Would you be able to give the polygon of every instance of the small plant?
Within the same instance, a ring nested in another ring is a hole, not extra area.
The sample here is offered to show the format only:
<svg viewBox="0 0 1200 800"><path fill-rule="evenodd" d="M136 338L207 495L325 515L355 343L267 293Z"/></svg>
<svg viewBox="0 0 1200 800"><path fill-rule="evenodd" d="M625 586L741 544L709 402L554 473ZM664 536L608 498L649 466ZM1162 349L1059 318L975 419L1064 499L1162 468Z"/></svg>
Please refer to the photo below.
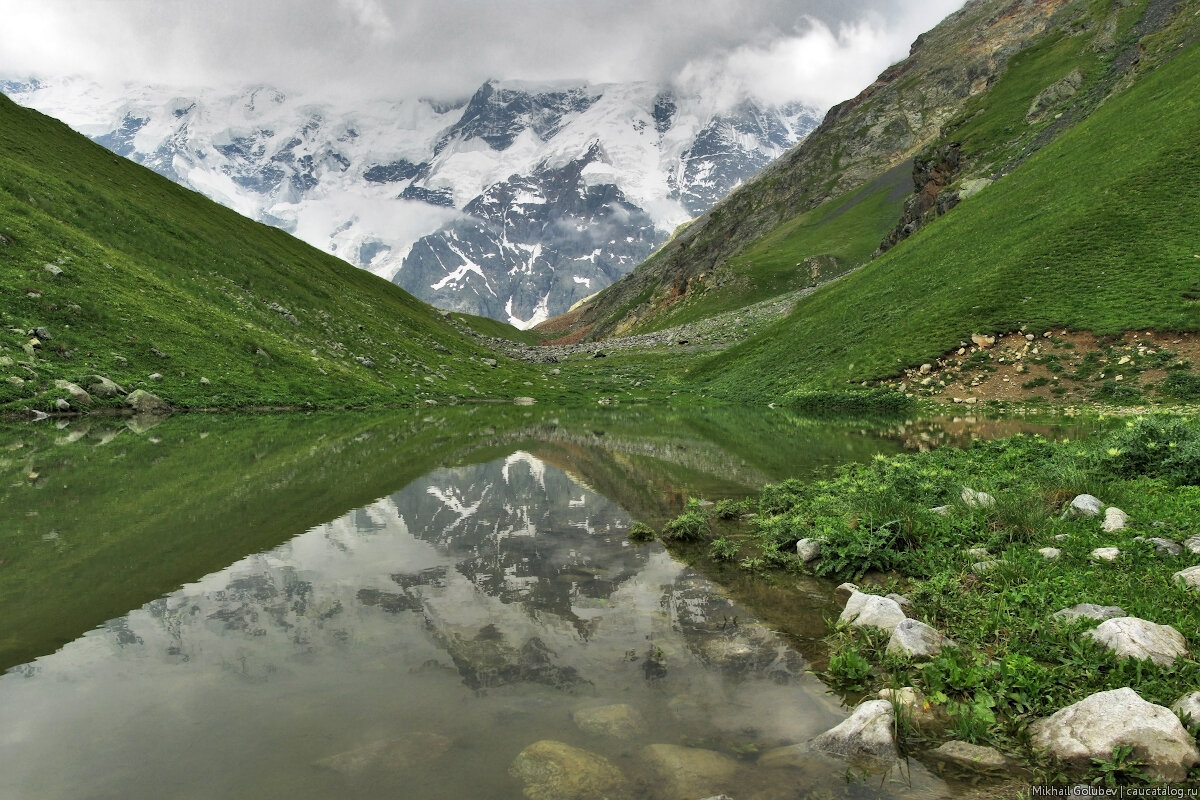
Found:
<svg viewBox="0 0 1200 800"><path fill-rule="evenodd" d="M726 520L730 520L738 518L745 514L750 512L753 506L750 499L737 500L725 499L717 502L713 510L713 514L717 519Z"/></svg>
<svg viewBox="0 0 1200 800"><path fill-rule="evenodd" d="M760 493L759 504L759 512L765 515L775 515L785 513L799 505L802 500L804 490L808 488L806 483L797 479L789 479L779 484L765 486Z"/></svg>
<svg viewBox="0 0 1200 800"><path fill-rule="evenodd" d="M713 559L719 561L731 561L735 560L739 553L739 548L736 543L722 536L710 543L709 556Z"/></svg>
<svg viewBox="0 0 1200 800"><path fill-rule="evenodd" d="M1051 382L1049 380L1046 376L1038 376L1027 381L1022 384L1022 387L1026 389L1031 389L1038 388Z"/></svg>
<svg viewBox="0 0 1200 800"><path fill-rule="evenodd" d="M701 508L694 508L685 512L669 522L662 528L661 537L665 540L696 542L702 540L707 532L709 525L707 514Z"/></svg>
<svg viewBox="0 0 1200 800"><path fill-rule="evenodd" d="M655 538L656 534L653 528L642 522L638 521L633 523L629 530L628 539L632 541L639 542L651 541Z"/></svg>
<svg viewBox="0 0 1200 800"><path fill-rule="evenodd" d="M845 646L831 656L827 673L833 683L843 688L857 690L865 688L865 680L871 673L871 664L862 654L853 642L848 642Z"/></svg>
<svg viewBox="0 0 1200 800"><path fill-rule="evenodd" d="M1143 765L1141 761L1133 757L1133 747L1129 745L1117 745L1113 750L1109 759L1103 759L1093 758L1092 785L1108 787L1129 786L1131 782L1148 783L1151 779L1139 768Z"/></svg>
<svg viewBox="0 0 1200 800"><path fill-rule="evenodd" d="M1159 391L1168 396L1179 400L1190 401L1200 400L1200 375L1194 375L1182 370L1172 370L1159 385Z"/></svg>

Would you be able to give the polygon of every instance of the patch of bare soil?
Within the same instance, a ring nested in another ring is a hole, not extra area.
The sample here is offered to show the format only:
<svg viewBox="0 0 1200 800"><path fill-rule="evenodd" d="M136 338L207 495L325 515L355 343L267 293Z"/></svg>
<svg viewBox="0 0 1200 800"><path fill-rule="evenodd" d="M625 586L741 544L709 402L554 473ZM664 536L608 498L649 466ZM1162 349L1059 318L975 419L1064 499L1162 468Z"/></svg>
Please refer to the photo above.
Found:
<svg viewBox="0 0 1200 800"><path fill-rule="evenodd" d="M1160 384L1174 369L1193 373L1200 360L1200 334L1150 331L1131 331L1119 336L1098 337L1090 333L1057 329L1037 332L1019 331L995 335L973 334L934 362L911 368L898 378L880 382L912 395L967 405L991 401L1015 402L1042 399L1059 406L1085 403L1128 407L1150 405L1169 399L1160 391Z"/></svg>

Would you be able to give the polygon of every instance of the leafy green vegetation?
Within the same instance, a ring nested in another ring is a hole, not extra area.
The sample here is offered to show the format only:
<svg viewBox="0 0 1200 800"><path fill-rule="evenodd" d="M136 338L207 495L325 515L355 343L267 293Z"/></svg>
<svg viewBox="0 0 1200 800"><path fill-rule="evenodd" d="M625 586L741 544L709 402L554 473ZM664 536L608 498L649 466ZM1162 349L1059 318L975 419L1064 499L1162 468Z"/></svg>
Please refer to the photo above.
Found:
<svg viewBox="0 0 1200 800"><path fill-rule="evenodd" d="M903 367L937 358L974 332L1063 327L1112 334L1134 329L1195 330L1200 327L1200 309L1186 297L1197 256L1193 231L1200 227L1200 185L1190 178L1200 166L1200 100L1190 88L1200 64L1200 50L1193 47L1107 101L1099 110L1000 180L859 271L802 300L787 319L701 365L693 374L703 387L730 399L779 398L792 388L842 385L897 374ZM1054 198L1050 206L1030 198Z"/></svg>
<svg viewBox="0 0 1200 800"><path fill-rule="evenodd" d="M844 689L914 686L921 690L945 724L924 734L995 745L1037 763L1038 756L1026 749L1024 730L1032 722L1096 692L1129 686L1150 702L1168 706L1200 684L1200 660L1186 655L1167 668L1149 661L1121 660L1082 634L1097 621L1058 619L1053 612L1082 603L1119 606L1129 615L1176 628L1192 644L1200 640L1200 609L1195 593L1172 576L1200 560L1200 555L1178 546L1181 556L1162 553L1163 541L1180 542L1200 532L1195 520L1200 504L1200 422L1166 415L1125 420L1084 441L1053 441L1037 436L1020 436L954 449L878 457L866 464L848 465L811 484L790 482L761 491L758 518L751 526L714 528L722 540L738 546L756 570L772 563L789 572L804 570L793 553L796 540L813 536L822 542L822 554L811 570L838 579L868 580L870 593L902 592L912 603L909 612L958 643L924 663L885 653L887 637L867 629L839 628L832 632L828 677ZM1129 526L1106 533L1097 518L1064 512L1079 493L1090 493L1129 514ZM1116 774L1133 775L1129 761L1118 758L1097 764L1089 776L1103 783ZM1119 547L1118 560L1109 563L1091 555L1097 547ZM990 494L992 502L973 501L963 487ZM1038 551L1047 546L1060 551L1051 559Z"/></svg>

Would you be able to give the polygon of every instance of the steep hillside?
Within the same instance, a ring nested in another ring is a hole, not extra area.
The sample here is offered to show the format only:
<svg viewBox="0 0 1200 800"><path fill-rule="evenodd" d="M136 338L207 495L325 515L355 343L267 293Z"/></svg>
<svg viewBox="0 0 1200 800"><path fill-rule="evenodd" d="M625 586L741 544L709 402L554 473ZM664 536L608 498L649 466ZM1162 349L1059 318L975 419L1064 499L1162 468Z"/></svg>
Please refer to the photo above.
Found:
<svg viewBox="0 0 1200 800"><path fill-rule="evenodd" d="M142 388L184 407L390 403L414 404L451 397L509 397L545 391L550 381L515 388L536 376L520 363L496 370L483 360L490 355L449 325L438 312L392 284L316 250L281 231L251 221L102 148L58 122L0 98L0 323L0 410L53 409L59 399L78 409L90 403L65 383L91 390L93 405L120 404L122 393Z"/></svg>
<svg viewBox="0 0 1200 800"><path fill-rule="evenodd" d="M19 102L63 120L105 146L250 217L285 229L307 242L395 282L418 297L442 308L482 314L525 327L561 311L632 270L680 223L702 212L801 138L818 123L818 110L798 105L775 107L746 101L732 108L719 108L712 99L649 83L618 84L486 82L471 97L452 102L409 100L349 101L285 93L264 85L235 92L155 86L104 87L78 78L0 81L0 88Z"/></svg>
<svg viewBox="0 0 1200 800"><path fill-rule="evenodd" d="M743 399L780 398L797 385L841 386L900 374L902 369L930 362L961 372L967 385L980 350L970 343L972 335L1024 331L1038 338L1050 328L1085 330L1109 337L1131 331L1200 331L1200 250L1196 233L1200 228L1200 99L1194 88L1200 68L1200 14L1195 3L1170 17L1158 33L1141 39L1141 72L1126 75L1094 113L934 223L919 230L860 271L799 302L791 315L768 331L708 363L696 376L718 394ZM996 83L992 96L1009 100L995 107L1019 110L1022 118L1048 71L1060 73L1087 58L1088 40L1064 35L1047 39ZM967 119L956 131L964 150L986 136L1005 143L1004 120L983 114ZM1112 381L1118 365L1097 360L1080 379ZM1054 355L1030 342L1024 357L1035 364L1048 363ZM1144 2L1129 7L1135 13L1147 10ZM1119 363L1139 359L1139 350ZM1166 365L1187 369L1187 362Z"/></svg>

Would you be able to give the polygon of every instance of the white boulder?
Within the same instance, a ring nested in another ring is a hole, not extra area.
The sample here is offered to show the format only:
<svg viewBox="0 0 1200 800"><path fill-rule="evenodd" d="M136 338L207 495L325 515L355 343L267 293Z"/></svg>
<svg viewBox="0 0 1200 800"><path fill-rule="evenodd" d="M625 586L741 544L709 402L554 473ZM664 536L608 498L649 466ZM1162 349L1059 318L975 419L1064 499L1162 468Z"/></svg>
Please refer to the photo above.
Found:
<svg viewBox="0 0 1200 800"><path fill-rule="evenodd" d="M861 703L850 717L835 727L816 737L811 744L813 749L849 758L866 757L889 760L895 759L898 755L895 737L894 710L892 703L884 700L872 700Z"/></svg>
<svg viewBox="0 0 1200 800"><path fill-rule="evenodd" d="M894 628L887 647L887 653L901 655L916 659L928 659L938 654L943 648L957 646L954 642L932 627L918 620L912 619L905 619Z"/></svg>
<svg viewBox="0 0 1200 800"><path fill-rule="evenodd" d="M1116 506L1111 506L1105 510L1104 520L1102 524L1102 530L1106 532L1112 532L1125 528L1128 520L1127 514Z"/></svg>
<svg viewBox="0 0 1200 800"><path fill-rule="evenodd" d="M1091 767L1092 759L1109 760L1115 747L1128 746L1132 748L1132 756L1143 763L1142 769L1151 777L1162 781L1175 782L1184 780L1189 768L1200 761L1200 751L1177 717L1167 708L1146 702L1131 688L1126 687L1092 695L1029 726L1030 742L1035 749L1046 751L1061 761L1080 768Z"/></svg>
<svg viewBox="0 0 1200 800"><path fill-rule="evenodd" d="M1150 659L1162 666L1169 666L1179 657L1188 655L1185 638L1174 627L1158 624L1135 617L1119 617L1107 620L1085 635L1112 650L1118 658Z"/></svg>
<svg viewBox="0 0 1200 800"><path fill-rule="evenodd" d="M890 632L906 618L901 606L893 600L880 596L853 591L839 619L839 623L859 627L876 627Z"/></svg>

